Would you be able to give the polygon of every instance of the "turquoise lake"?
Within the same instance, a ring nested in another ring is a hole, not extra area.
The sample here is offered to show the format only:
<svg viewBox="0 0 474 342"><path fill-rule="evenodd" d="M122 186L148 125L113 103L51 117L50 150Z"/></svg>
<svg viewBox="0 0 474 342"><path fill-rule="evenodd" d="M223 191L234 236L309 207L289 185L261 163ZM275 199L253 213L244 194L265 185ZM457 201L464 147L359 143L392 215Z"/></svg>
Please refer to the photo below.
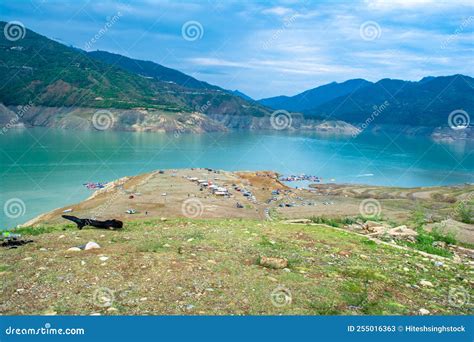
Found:
<svg viewBox="0 0 474 342"><path fill-rule="evenodd" d="M204 167L232 170L273 170L285 175L305 173L322 177L324 182L332 180L338 183L352 183L407 187L447 185L474 182L474 165L473 144L464 142L452 144L435 143L427 138L390 135L383 133L341 138L301 133L252 132L210 133L200 135L188 134L175 135L170 134L122 132L75 131L37 128L26 130L11 130L0 136L1 194L0 229L10 228L49 210L83 200L92 193L82 185L87 182L109 181L128 175L134 175L158 169ZM6 215L6 203L16 202L21 204L15 213Z"/></svg>

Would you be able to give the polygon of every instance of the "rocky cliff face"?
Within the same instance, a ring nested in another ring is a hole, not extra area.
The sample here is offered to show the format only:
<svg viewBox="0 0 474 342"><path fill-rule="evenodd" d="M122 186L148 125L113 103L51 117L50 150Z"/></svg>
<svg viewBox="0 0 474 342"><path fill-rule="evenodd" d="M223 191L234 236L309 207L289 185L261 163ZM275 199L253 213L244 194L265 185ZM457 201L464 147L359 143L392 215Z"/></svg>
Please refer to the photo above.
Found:
<svg viewBox="0 0 474 342"><path fill-rule="evenodd" d="M359 128L346 122L337 120L319 120L309 119L298 113L283 112L279 115L252 116L248 115L229 115L197 112L179 112L173 113L152 109L105 109L74 107L46 107L27 104L23 106L5 106L0 103L0 133L4 132L11 128L26 127L48 127L66 129L131 131L152 132L190 133L221 132L229 130L267 130L300 131L355 136L361 132ZM411 135L428 136L436 141L451 142L462 140L474 140L474 131L471 126L464 129L454 130L448 127L442 128L401 126L391 125L375 125L367 129L375 132L381 130Z"/></svg>
<svg viewBox="0 0 474 342"><path fill-rule="evenodd" d="M50 107L34 106L10 107L0 106L1 123L3 127L10 122L28 127L51 127L65 129L75 129L86 130L90 129L103 130L161 132L194 133L225 131L232 129L259 130L300 130L339 134L356 134L359 130L350 124L340 121L321 121L305 119L301 114L285 114L275 117L269 115L258 117L246 115L236 115L206 114L198 112L189 113L185 112L171 113L157 110L141 109L107 109L68 107Z"/></svg>
<svg viewBox="0 0 474 342"><path fill-rule="evenodd" d="M170 113L157 110L135 109L128 110L118 109L105 110L94 108L62 107L49 107L33 106L20 115L16 115L15 108L0 107L0 117L18 117L18 122L23 124L27 127L50 127L66 129L95 130L139 131L162 132L197 133L217 131L224 131L228 129L220 123L213 120L201 113Z"/></svg>

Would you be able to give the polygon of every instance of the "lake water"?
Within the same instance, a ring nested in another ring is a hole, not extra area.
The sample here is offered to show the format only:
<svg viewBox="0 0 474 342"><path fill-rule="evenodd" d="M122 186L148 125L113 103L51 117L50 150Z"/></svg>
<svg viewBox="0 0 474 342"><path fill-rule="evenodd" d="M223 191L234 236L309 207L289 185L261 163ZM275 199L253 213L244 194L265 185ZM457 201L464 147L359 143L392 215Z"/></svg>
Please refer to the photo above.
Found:
<svg viewBox="0 0 474 342"><path fill-rule="evenodd" d="M39 128L26 130L11 130L0 136L0 210L0 229L10 228L43 212L83 200L92 192L82 185L87 182L110 181L126 175L133 175L158 169L204 167L232 170L274 170L286 175L304 173L323 177L323 183L332 179L338 182L410 187L415 186L432 186L474 182L474 164L473 145L464 143L450 144L435 143L426 138L415 138L381 133L377 135L367 134L356 137L339 138L300 133L296 134L273 132L241 132L188 135L125 132L73 131ZM5 209L10 210L8 216Z"/></svg>

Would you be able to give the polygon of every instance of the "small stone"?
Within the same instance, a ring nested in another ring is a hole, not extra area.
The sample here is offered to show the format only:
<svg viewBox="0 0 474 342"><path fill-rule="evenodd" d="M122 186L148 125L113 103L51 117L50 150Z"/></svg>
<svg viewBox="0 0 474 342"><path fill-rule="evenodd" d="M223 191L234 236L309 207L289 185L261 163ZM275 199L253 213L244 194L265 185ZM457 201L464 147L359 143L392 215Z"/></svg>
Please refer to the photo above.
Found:
<svg viewBox="0 0 474 342"><path fill-rule="evenodd" d="M143 302L143 301L147 301L148 298L146 297L141 297L143 298L138 299Z"/></svg>
<svg viewBox="0 0 474 342"><path fill-rule="evenodd" d="M24 292L26 290L22 288L20 288L15 291L20 294Z"/></svg>
<svg viewBox="0 0 474 342"><path fill-rule="evenodd" d="M270 257L262 256L260 259L259 264L264 267L272 268L277 269L282 269L287 267L288 263L287 259L283 258Z"/></svg>
<svg viewBox="0 0 474 342"><path fill-rule="evenodd" d="M440 248L445 249L447 245L446 242L442 241L434 241L432 244L432 246L436 248Z"/></svg>
<svg viewBox="0 0 474 342"><path fill-rule="evenodd" d="M43 248L38 249L41 251L47 251L47 249L43 247Z"/></svg>
<svg viewBox="0 0 474 342"><path fill-rule="evenodd" d="M43 315L48 316L53 316L57 315L57 312L53 310L49 309L51 310L45 310L47 311L43 312Z"/></svg>
<svg viewBox="0 0 474 342"><path fill-rule="evenodd" d="M195 238L190 238L186 241L188 242L192 242L194 239Z"/></svg>
<svg viewBox="0 0 474 342"><path fill-rule="evenodd" d="M57 238L60 239L61 239L65 237L65 235L61 235Z"/></svg>
<svg viewBox="0 0 474 342"><path fill-rule="evenodd" d="M195 306L191 304L187 304L189 305L186 305L186 310L192 310Z"/></svg>
<svg viewBox="0 0 474 342"><path fill-rule="evenodd" d="M166 217L162 217L161 216L160 221L163 222L167 221L167 218Z"/></svg>
<svg viewBox="0 0 474 342"><path fill-rule="evenodd" d="M72 247L67 250L69 252L75 252L80 251L82 250L78 247Z"/></svg>
<svg viewBox="0 0 474 342"><path fill-rule="evenodd" d="M436 261L434 262L435 266L440 267L441 267L445 264L444 263L440 261Z"/></svg>
<svg viewBox="0 0 474 342"><path fill-rule="evenodd" d="M428 287L433 287L433 284L430 282L425 280L421 280L420 283L421 286Z"/></svg>
<svg viewBox="0 0 474 342"><path fill-rule="evenodd" d="M91 313L90 316L99 316L102 314L98 313Z"/></svg>
<svg viewBox="0 0 474 342"><path fill-rule="evenodd" d="M28 261L34 259L31 257L26 257L21 260Z"/></svg>
<svg viewBox="0 0 474 342"><path fill-rule="evenodd" d="M409 268L405 267L404 266L403 271L408 272L410 271Z"/></svg>
<svg viewBox="0 0 474 342"><path fill-rule="evenodd" d="M362 259L369 259L369 257L363 254L361 254L358 256Z"/></svg>
<svg viewBox="0 0 474 342"><path fill-rule="evenodd" d="M85 246L84 248L85 250L98 249L100 248L100 245L95 242L91 241L89 241Z"/></svg>
<svg viewBox="0 0 474 342"><path fill-rule="evenodd" d="M82 266L86 265L86 262L83 260L81 260L81 264Z"/></svg>
<svg viewBox="0 0 474 342"><path fill-rule="evenodd" d="M98 258L100 259L98 260L102 261L106 261L110 258L106 256L102 256Z"/></svg>
<svg viewBox="0 0 474 342"><path fill-rule="evenodd" d="M214 264L214 265L218 263L214 260L210 259L209 261L208 259L208 263Z"/></svg>
<svg viewBox="0 0 474 342"><path fill-rule="evenodd" d="M114 307L110 307L106 310L109 312L117 312L118 310L118 309Z"/></svg>
<svg viewBox="0 0 474 342"><path fill-rule="evenodd" d="M270 276L266 277L271 281L273 282L277 282L278 280L275 278Z"/></svg>
<svg viewBox="0 0 474 342"><path fill-rule="evenodd" d="M430 313L431 312L426 309L422 308L420 310L419 308L419 313L422 315L429 315Z"/></svg>

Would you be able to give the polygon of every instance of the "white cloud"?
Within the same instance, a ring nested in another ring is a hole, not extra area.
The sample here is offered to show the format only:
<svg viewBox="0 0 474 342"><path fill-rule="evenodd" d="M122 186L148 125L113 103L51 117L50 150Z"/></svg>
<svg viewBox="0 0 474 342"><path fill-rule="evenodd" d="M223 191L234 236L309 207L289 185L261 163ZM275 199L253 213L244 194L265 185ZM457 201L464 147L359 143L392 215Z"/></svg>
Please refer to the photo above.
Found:
<svg viewBox="0 0 474 342"><path fill-rule="evenodd" d="M266 14L270 14L278 16L285 16L291 13L293 13L293 9L284 7L278 6L277 7L273 7L269 8L263 10L262 13Z"/></svg>

